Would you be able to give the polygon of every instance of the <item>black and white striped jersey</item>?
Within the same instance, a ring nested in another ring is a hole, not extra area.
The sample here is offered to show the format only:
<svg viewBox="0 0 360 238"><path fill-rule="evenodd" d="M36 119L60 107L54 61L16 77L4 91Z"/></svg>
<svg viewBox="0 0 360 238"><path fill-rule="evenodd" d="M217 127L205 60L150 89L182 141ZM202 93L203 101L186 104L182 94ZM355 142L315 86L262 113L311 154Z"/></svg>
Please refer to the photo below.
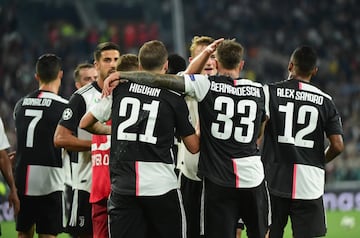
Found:
<svg viewBox="0 0 360 238"><path fill-rule="evenodd" d="M185 75L185 92L191 96L195 97L199 103L199 111L201 138L201 143L199 167L199 175L207 178L213 182L221 186L237 188L248 188L257 186L264 180L264 171L256 141L260 132L261 124L265 119L265 97L262 85L258 83L245 79L234 79L224 76Z"/></svg>
<svg viewBox="0 0 360 238"><path fill-rule="evenodd" d="M101 90L96 81L82 87L75 92L74 92L69 101L69 105L65 109L59 124L74 132L77 137L81 139L87 140L91 140L91 134L86 131L81 129L78 127L81 119L85 113L89 110L90 106L100 100L101 96ZM74 152L71 152L72 183L73 189L77 189L85 191L90 192L91 188L92 169L91 156L91 151Z"/></svg>
<svg viewBox="0 0 360 238"><path fill-rule="evenodd" d="M173 146L175 131L180 136L184 137L196 133L189 120L189 114L186 103L180 94L164 89L156 88L134 83L127 82L120 85L113 91L112 97L104 98L101 102L90 109L93 115L100 121L104 122L111 118L112 122L111 147L109 167L110 173L112 190L120 194L143 196L150 196L161 195L171 190L179 187L175 170L175 165L171 148Z"/></svg>
<svg viewBox="0 0 360 238"><path fill-rule="evenodd" d="M15 178L17 189L20 194L37 196L49 194L55 191L62 191L64 188L64 173L61 148L55 148L53 141L54 133L59 120L68 101L58 95L51 92L40 90L36 90L18 101L14 110L14 116L16 129L17 143L16 157Z"/></svg>
<svg viewBox="0 0 360 238"><path fill-rule="evenodd" d="M314 199L319 198L323 193L324 189L325 143L325 136L343 133L339 114L331 97L312 84L294 79L290 79L280 82L267 85L264 87L269 94L269 120L266 127L262 154L265 165L265 172L270 192L279 196L297 199Z"/></svg>

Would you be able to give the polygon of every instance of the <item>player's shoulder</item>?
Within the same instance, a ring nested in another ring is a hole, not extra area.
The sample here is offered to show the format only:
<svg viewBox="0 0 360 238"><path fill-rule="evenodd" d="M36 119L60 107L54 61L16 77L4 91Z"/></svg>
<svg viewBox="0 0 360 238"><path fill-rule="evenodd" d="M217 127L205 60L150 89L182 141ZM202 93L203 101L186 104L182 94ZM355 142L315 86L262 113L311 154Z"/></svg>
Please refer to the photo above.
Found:
<svg viewBox="0 0 360 238"><path fill-rule="evenodd" d="M95 98L99 98L101 95L101 90L97 84L95 83L90 83L92 84L88 84L82 87L73 93L70 99L70 102L73 103L81 103L85 104L91 101Z"/></svg>
<svg viewBox="0 0 360 238"><path fill-rule="evenodd" d="M90 83L85 85L74 92L73 95L77 95L84 96L88 94L92 94L97 91L99 91L96 87L96 82L92 82L94 83Z"/></svg>
<svg viewBox="0 0 360 238"><path fill-rule="evenodd" d="M305 91L317 94L329 99L330 100L332 100L332 97L316 86L310 83L300 82L299 83L299 89L302 89L300 90Z"/></svg>
<svg viewBox="0 0 360 238"><path fill-rule="evenodd" d="M61 103L66 104L68 103L68 100L59 95L55 94L56 93L46 92L41 92L39 96L39 98L44 98L53 100Z"/></svg>
<svg viewBox="0 0 360 238"><path fill-rule="evenodd" d="M262 84L258 82L256 82L252 80L244 78L238 78L240 79L235 79L234 81L234 85L239 86L239 85L244 86L263 87L263 84Z"/></svg>
<svg viewBox="0 0 360 238"><path fill-rule="evenodd" d="M172 90L166 89L162 89L162 92L165 92L170 95L174 97L176 97L183 98L183 94Z"/></svg>
<svg viewBox="0 0 360 238"><path fill-rule="evenodd" d="M209 78L209 76L201 74L178 74L182 76L187 80L194 81L195 81L207 79Z"/></svg>
<svg viewBox="0 0 360 238"><path fill-rule="evenodd" d="M332 100L332 97L327 93L322 90L317 86L310 82L307 82L294 79L288 79L282 81L270 83L267 84L267 87L274 89L282 87L285 88L293 89L301 91L303 91L319 95L324 97L330 100Z"/></svg>

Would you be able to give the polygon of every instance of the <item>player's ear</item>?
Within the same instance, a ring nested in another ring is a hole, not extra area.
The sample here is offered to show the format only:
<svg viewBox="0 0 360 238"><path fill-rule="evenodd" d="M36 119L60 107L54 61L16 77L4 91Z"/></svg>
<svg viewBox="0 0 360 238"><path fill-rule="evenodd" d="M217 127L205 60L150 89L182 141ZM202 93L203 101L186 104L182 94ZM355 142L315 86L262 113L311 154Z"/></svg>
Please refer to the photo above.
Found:
<svg viewBox="0 0 360 238"><path fill-rule="evenodd" d="M318 71L318 67L315 67L312 71L311 76L315 76L316 75Z"/></svg>
<svg viewBox="0 0 360 238"><path fill-rule="evenodd" d="M77 89L81 88L81 86L80 82L75 82L75 86Z"/></svg>
<svg viewBox="0 0 360 238"><path fill-rule="evenodd" d="M288 71L292 71L292 70L294 66L295 65L291 62L289 62L288 67Z"/></svg>
<svg viewBox="0 0 360 238"><path fill-rule="evenodd" d="M58 78L62 78L63 76L63 70L60 70L58 73Z"/></svg>
<svg viewBox="0 0 360 238"><path fill-rule="evenodd" d="M168 68L168 61L167 59L163 66L163 71L166 72L167 72Z"/></svg>
<svg viewBox="0 0 360 238"><path fill-rule="evenodd" d="M40 81L40 78L36 72L34 75L34 76L36 80L36 81Z"/></svg>
<svg viewBox="0 0 360 238"><path fill-rule="evenodd" d="M239 71L241 71L243 69L245 62L246 61L242 60L239 62Z"/></svg>
<svg viewBox="0 0 360 238"><path fill-rule="evenodd" d="M95 59L94 63L93 63L96 69L97 71L99 66L99 65L97 61Z"/></svg>

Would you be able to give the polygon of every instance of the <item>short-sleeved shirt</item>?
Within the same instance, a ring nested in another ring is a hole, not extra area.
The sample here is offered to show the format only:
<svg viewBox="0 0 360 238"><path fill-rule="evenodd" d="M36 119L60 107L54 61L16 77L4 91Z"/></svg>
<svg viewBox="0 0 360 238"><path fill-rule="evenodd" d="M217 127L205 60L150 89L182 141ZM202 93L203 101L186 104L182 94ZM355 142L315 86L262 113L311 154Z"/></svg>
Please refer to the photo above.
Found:
<svg viewBox="0 0 360 238"><path fill-rule="evenodd" d="M101 90L96 81L86 85L74 92L69 101L69 106L65 109L59 124L74 132L77 137L81 139L87 140L91 140L91 134L86 131L81 129L78 127L81 119L84 114L89 110L90 106L100 100L101 96ZM91 187L92 176L91 151L72 152L71 155L72 181L72 185L73 189L77 189L85 191L90 193Z"/></svg>
<svg viewBox="0 0 360 238"><path fill-rule="evenodd" d="M264 180L264 171L256 141L260 132L261 124L265 119L265 95L261 84L245 79L234 79L224 76L185 75L185 93L196 98L198 102L200 123L201 139L199 169L199 177L203 176L215 183L221 186L237 188L249 188L258 186Z"/></svg>
<svg viewBox="0 0 360 238"><path fill-rule="evenodd" d="M40 90L36 90L18 101L14 110L14 116L16 129L17 145L15 172L15 180L18 191L20 194L33 196L50 194L55 191L64 191L65 174L63 168L62 149L54 147L53 139L56 127L64 109L69 101L51 92Z"/></svg>
<svg viewBox="0 0 360 238"><path fill-rule="evenodd" d="M8 139L6 135L3 123L1 117L0 120L0 150L3 150L9 148L10 146Z"/></svg>
<svg viewBox="0 0 360 238"><path fill-rule="evenodd" d="M182 137L190 135L194 133L194 129L189 120L189 113L186 104L181 95L171 91L128 82L120 85L113 91L112 97L105 98L91 109L92 114L100 121L104 122L111 118L112 122L110 165L111 188L114 192L125 195L148 196L162 195L171 190L179 187L174 169L175 167L171 149L174 140L175 132Z"/></svg>
<svg viewBox="0 0 360 238"><path fill-rule="evenodd" d="M331 97L310 83L294 79L290 79L277 83L266 85L265 90L270 95L268 115L269 117L265 131L263 151L263 158L265 165L266 176L270 193L278 196L296 199L316 199L323 195L325 178L325 135L328 136L336 134L342 135L343 132L339 114Z"/></svg>

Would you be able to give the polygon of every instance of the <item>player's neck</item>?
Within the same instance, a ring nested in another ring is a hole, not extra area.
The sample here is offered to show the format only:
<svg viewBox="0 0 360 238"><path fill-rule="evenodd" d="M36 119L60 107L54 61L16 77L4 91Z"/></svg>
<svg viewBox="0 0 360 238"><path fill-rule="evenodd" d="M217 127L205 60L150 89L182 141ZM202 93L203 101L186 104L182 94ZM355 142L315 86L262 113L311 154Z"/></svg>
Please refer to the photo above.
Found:
<svg viewBox="0 0 360 238"><path fill-rule="evenodd" d="M231 79L235 79L239 78L239 73L237 71L233 70L219 70L218 73L218 75L222 75L225 76L233 78Z"/></svg>
<svg viewBox="0 0 360 238"><path fill-rule="evenodd" d="M61 84L57 81L59 80L55 80L51 82L46 84L42 83L40 83L39 90L47 91L52 92L56 94L58 94L60 85Z"/></svg>
<svg viewBox="0 0 360 238"><path fill-rule="evenodd" d="M97 82L97 86L98 85L100 89L103 89L103 87L105 79L103 79L99 78L96 82Z"/></svg>
<svg viewBox="0 0 360 238"><path fill-rule="evenodd" d="M288 77L288 79L293 79L306 82L310 82L311 78L312 77L302 77L302 76L290 73Z"/></svg>

